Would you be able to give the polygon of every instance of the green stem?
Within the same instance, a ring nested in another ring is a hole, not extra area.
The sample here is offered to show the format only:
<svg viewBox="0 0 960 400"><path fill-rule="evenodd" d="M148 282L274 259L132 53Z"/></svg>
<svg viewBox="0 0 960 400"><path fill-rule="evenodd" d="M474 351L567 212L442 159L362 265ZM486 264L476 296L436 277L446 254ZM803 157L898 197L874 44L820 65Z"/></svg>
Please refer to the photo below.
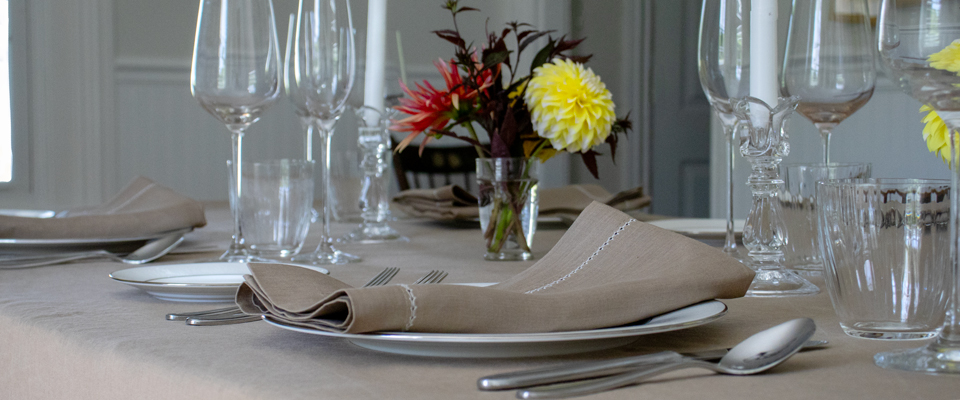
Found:
<svg viewBox="0 0 960 400"><path fill-rule="evenodd" d="M462 124L467 130L473 140L479 142L478 136L471 122L467 121ZM485 158L483 149L480 145L474 144L473 146L477 153L480 158Z"/></svg>

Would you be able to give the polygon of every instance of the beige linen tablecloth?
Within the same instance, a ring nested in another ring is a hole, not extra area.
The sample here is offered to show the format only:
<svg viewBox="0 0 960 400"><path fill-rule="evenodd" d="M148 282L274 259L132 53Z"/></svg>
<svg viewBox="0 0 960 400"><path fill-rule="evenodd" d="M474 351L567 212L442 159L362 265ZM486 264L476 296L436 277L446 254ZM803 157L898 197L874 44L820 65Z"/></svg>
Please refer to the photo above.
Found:
<svg viewBox="0 0 960 400"><path fill-rule="evenodd" d="M827 295L774 299L743 298L723 301L730 307L726 316L706 325L675 332L640 337L635 344L611 350L567 356L514 359L448 359L385 354L361 348L342 340L285 331L261 322L219 327L192 327L164 320L165 313L213 308L220 304L180 304L156 300L138 290L110 280L106 274L127 266L106 261L22 270L0 270L0 400L15 399L514 399L514 392L481 392L476 389L476 379L485 375L576 360L593 360L665 350L685 351L731 346L757 331L792 318L812 316L819 328L814 338L830 340L829 349L801 353L766 374L747 377L720 376L702 370L680 371L646 384L584 398L592 400L615 399L960 399L960 378L884 370L872 365L875 352L920 346L924 341L898 342L855 339L842 334ZM393 225L412 240L406 244L343 247L365 257L364 263L331 267L331 275L352 285L360 285L389 264L402 267L394 282L408 284L431 269L441 268L451 272L446 282L498 282L525 270L532 262L482 262L482 239L477 228L462 229L420 221L403 221ZM190 241L229 243L230 224L225 208L207 211L212 226L192 232ZM534 244L534 254L541 257L562 234L560 230L538 230ZM336 226L334 232L346 233L352 226Z"/></svg>

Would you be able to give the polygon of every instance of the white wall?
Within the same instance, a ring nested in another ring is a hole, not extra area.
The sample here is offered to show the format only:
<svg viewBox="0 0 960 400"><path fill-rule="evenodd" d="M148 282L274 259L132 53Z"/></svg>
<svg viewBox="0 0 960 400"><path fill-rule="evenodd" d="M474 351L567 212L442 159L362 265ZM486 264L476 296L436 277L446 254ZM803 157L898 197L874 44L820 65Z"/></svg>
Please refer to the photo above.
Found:
<svg viewBox="0 0 960 400"><path fill-rule="evenodd" d="M118 0L115 4L115 47L117 70L117 126L120 154L118 164L119 180L124 182L137 175L146 175L201 200L224 200L227 193L227 171L224 163L229 157L229 136L227 130L201 109L189 94L189 64L196 21L196 6L185 7L181 1L130 2ZM396 80L399 76L398 59L395 32L399 31L402 38L408 81L429 79L436 84L440 78L433 64L434 59L453 57L452 45L436 37L431 31L453 27L450 16L437 0L389 1L387 51L388 91L400 92ZM460 14L458 21L462 33L481 44L487 17L491 27L502 27L507 20L522 20L563 31L568 30L569 7L565 1L466 1L462 3L484 10ZM250 160L300 154L302 146L301 129L290 104L282 99L279 104L266 112L263 119L252 126L245 137L245 159ZM284 42L288 15L296 10L297 0L274 0L281 46ZM334 152L355 149L355 137L348 136L353 124L347 115L334 136ZM566 184L571 177L566 161L558 160L545 177L547 186ZM366 2L354 0L351 4L359 44L365 42ZM357 56L365 54L362 46ZM355 88L355 93L362 93L362 88Z"/></svg>

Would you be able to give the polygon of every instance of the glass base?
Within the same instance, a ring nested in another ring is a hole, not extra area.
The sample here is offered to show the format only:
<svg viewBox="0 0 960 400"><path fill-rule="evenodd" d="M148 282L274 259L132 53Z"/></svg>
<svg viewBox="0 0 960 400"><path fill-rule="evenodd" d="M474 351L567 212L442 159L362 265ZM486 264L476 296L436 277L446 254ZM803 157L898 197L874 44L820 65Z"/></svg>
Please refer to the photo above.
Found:
<svg viewBox="0 0 960 400"><path fill-rule="evenodd" d="M342 241L349 243L359 243L363 244L397 242L407 242L410 240L403 236L387 224L364 224L354 230L345 236Z"/></svg>
<svg viewBox="0 0 960 400"><path fill-rule="evenodd" d="M532 260L534 257L532 253L519 251L517 252L500 252L498 253L488 252L484 254L484 259L488 261L521 261Z"/></svg>
<svg viewBox="0 0 960 400"><path fill-rule="evenodd" d="M913 349L879 353L874 356L875 364L883 368L930 373L960 374L960 348L943 346L935 342L927 346Z"/></svg>
<svg viewBox="0 0 960 400"><path fill-rule="evenodd" d="M823 264L820 262L799 262L793 263L788 260L785 264L785 268L789 270L797 273L803 275L815 275L817 276L822 275L824 268Z"/></svg>
<svg viewBox="0 0 960 400"><path fill-rule="evenodd" d="M912 330L902 324L892 323L859 323L854 326L850 326L841 322L840 326L846 334L853 337L869 339L890 340L916 340L929 339L937 336L940 330L939 328L931 330Z"/></svg>
<svg viewBox="0 0 960 400"><path fill-rule="evenodd" d="M759 270L755 278L745 296L746 297L784 297L810 295L814 295L820 292L818 287L797 274L789 271L775 270Z"/></svg>
<svg viewBox="0 0 960 400"><path fill-rule="evenodd" d="M231 247L215 260L214 261L225 262L248 263L246 262L257 261L246 250L242 248L233 248Z"/></svg>
<svg viewBox="0 0 960 400"><path fill-rule="evenodd" d="M330 248L331 251L323 251L319 250L308 254L304 254L293 257L291 261L313 265L328 265L335 264L339 265L351 263L355 263L361 261L361 257Z"/></svg>

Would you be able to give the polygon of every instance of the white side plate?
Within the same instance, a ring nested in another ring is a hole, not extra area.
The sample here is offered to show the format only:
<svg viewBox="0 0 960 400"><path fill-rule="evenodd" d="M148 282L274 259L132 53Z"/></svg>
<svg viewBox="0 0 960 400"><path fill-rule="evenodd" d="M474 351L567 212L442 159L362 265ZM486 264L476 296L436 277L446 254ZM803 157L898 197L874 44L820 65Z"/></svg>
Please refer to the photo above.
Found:
<svg viewBox="0 0 960 400"><path fill-rule="evenodd" d="M726 234L726 219L686 218L679 218L675 219L669 219L649 221L649 224L673 231L688 236L700 238L716 238L723 239ZM737 237L741 236L745 220L734 220L734 232Z"/></svg>
<svg viewBox="0 0 960 400"><path fill-rule="evenodd" d="M234 302L237 289L243 281L243 275L251 273L246 263L210 262L208 263L173 264L162 264L124 269L110 273L110 278L137 288L161 300L185 302ZM325 268L299 265L303 267L329 274Z"/></svg>
<svg viewBox="0 0 960 400"><path fill-rule="evenodd" d="M362 334L348 334L315 330L288 325L266 316L264 320L272 325L288 330L315 335L346 339L361 347L384 352L410 355L444 357L494 358L543 356L569 354L600 350L626 345L637 340L639 336L684 329L712 322L725 314L728 307L720 301L712 300L693 305L648 319L636 324L623 326L590 330L560 332L509 334L476 334L393 332Z"/></svg>

